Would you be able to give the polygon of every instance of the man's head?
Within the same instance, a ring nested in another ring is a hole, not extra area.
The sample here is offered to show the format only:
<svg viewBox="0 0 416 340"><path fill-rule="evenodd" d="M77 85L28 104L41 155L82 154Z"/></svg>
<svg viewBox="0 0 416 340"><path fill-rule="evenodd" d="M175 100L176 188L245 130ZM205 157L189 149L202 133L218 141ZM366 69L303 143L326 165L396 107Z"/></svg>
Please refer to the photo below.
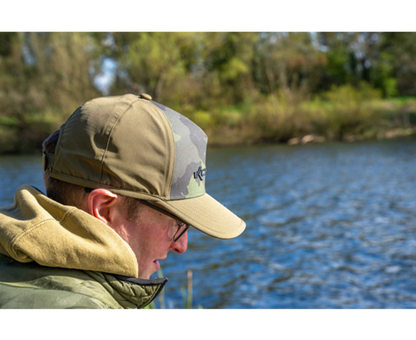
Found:
<svg viewBox="0 0 416 340"><path fill-rule="evenodd" d="M190 225L211 236L224 239L236 237L245 230L245 223L205 192L206 168L205 160L207 140L205 133L189 119L162 105L152 101L150 96L144 94L136 96L130 94L124 96L100 98L89 101L75 111L59 131L49 137L44 144L44 177L48 196L64 204L77 206L96 217L114 229L131 247L135 253L139 264L139 277L148 278L158 267L158 260L165 258L170 250L185 252L187 244L187 232L177 242L169 236L175 233L181 223Z"/></svg>
<svg viewBox="0 0 416 340"><path fill-rule="evenodd" d="M91 190L84 187L57 179L51 177L49 172L45 171L43 175L47 196L62 204L75 206L94 216L117 232L123 240L129 244L137 258L139 270L139 278L146 279L160 267L159 261L167 257L167 253L172 250L181 253L186 252L188 239L186 231L187 227L184 223L173 216L168 217L162 208L152 209L147 204L141 204L137 199L115 194L106 189L99 189ZM49 136L43 143L43 152L54 154L59 135L59 130Z"/></svg>

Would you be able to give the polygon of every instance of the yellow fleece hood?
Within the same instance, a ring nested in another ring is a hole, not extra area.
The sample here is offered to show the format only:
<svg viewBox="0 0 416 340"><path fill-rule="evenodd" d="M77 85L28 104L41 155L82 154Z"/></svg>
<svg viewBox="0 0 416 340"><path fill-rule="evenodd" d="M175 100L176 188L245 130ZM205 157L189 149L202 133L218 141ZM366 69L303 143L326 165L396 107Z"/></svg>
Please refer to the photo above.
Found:
<svg viewBox="0 0 416 340"><path fill-rule="evenodd" d="M95 271L132 277L138 277L138 265L135 255L129 245L111 228L94 217L76 207L62 205L47 197L34 187L23 185L16 192L14 204L0 208L0 253L10 257L20 262L29 262L34 261L43 266Z"/></svg>

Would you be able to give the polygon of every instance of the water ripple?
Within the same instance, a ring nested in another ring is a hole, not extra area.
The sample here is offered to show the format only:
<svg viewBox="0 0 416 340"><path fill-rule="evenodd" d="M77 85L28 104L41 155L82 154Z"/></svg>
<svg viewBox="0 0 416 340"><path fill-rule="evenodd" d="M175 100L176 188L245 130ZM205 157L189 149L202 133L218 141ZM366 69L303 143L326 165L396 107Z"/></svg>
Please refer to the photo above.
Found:
<svg viewBox="0 0 416 340"><path fill-rule="evenodd" d="M201 305L205 308L416 308L416 172L416 149L414 140L341 144L309 145L302 147L272 146L219 149L208 150L207 192L247 221L247 229L240 237L230 240L218 240L191 229L189 235L189 248L185 254L172 254L162 264L163 272L170 280L166 288L165 300L168 307L183 308L181 287L186 287L186 270L193 270L193 306ZM40 176L32 170L35 166L40 168L41 162L27 159L3 158L0 162L2 194L0 198L3 205L11 202L15 190L23 181L43 187Z"/></svg>

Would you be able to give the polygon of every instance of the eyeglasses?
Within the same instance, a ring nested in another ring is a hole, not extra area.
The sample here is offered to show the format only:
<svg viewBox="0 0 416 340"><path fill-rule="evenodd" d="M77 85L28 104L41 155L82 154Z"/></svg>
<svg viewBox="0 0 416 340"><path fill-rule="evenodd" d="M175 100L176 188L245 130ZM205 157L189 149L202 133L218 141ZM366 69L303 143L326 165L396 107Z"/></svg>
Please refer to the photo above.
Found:
<svg viewBox="0 0 416 340"><path fill-rule="evenodd" d="M174 219L175 219L176 223L177 229L174 233L172 238L174 242L177 242L182 235L189 229L191 225L187 224L179 219L174 215L163 209L149 202L144 200L136 199L138 201L142 204L147 206L161 213ZM85 193L90 193L95 189L84 187ZM184 227L183 231L181 229Z"/></svg>
<svg viewBox="0 0 416 340"><path fill-rule="evenodd" d="M172 238L174 242L177 242L182 235L190 228L190 225L184 222L179 219L174 215L163 209L147 201L143 200L137 199L140 203L149 207L159 212L176 220L176 226L178 227L174 234Z"/></svg>

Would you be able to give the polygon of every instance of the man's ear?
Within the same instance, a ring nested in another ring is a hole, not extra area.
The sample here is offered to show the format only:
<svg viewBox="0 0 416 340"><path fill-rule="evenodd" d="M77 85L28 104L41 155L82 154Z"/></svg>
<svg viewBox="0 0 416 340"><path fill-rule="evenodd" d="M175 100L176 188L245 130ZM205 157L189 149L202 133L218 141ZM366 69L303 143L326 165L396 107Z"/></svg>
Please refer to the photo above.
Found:
<svg viewBox="0 0 416 340"><path fill-rule="evenodd" d="M114 209L118 199L118 195L113 193L106 189L95 189L89 194L88 199L88 213L97 218L104 223L111 226L112 222L114 218Z"/></svg>

